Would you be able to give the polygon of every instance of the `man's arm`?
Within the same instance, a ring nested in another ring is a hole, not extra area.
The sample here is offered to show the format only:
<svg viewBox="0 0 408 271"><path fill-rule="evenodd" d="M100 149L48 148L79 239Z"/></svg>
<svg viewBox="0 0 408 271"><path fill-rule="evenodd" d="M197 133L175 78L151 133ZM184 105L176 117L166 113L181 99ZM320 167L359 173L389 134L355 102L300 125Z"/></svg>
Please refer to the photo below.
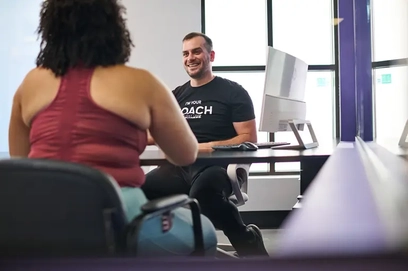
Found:
<svg viewBox="0 0 408 271"><path fill-rule="evenodd" d="M199 149L202 150L209 149L213 147L211 146L224 145L239 144L247 141L255 143L257 142L257 138L256 123L255 119L252 119L252 120L240 122L234 122L233 125L236 131L237 135L233 138L226 140L209 142L207 143L200 143L199 145Z"/></svg>
<svg viewBox="0 0 408 271"><path fill-rule="evenodd" d="M147 145L154 145L156 144L153 138L150 133L150 131L147 131Z"/></svg>
<svg viewBox="0 0 408 271"><path fill-rule="evenodd" d="M199 150L211 149L213 145L214 146L218 145L222 145L239 144L247 141L255 143L257 142L256 122L254 118L253 120L241 122L234 122L233 125L237 134L237 136L233 138L226 140L220 141L216 141L205 143L199 143ZM155 140L151 137L150 132L148 132L148 141L147 145L155 145Z"/></svg>

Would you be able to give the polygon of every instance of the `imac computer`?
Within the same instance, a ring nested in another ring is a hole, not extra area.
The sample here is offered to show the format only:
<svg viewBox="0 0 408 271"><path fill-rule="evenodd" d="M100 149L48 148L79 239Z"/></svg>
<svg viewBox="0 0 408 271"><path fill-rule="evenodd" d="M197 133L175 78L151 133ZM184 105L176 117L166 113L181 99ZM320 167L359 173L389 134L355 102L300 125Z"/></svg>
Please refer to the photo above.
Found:
<svg viewBox="0 0 408 271"><path fill-rule="evenodd" d="M308 68L308 64L302 60L292 55L268 46L267 62L266 67L262 108L259 126L259 131L272 133L279 132L293 132L298 143L297 145L288 145L277 147L279 149L307 149L317 147L318 143L310 121L306 121L306 103L304 100ZM304 131L305 124L309 130L312 142L306 144L299 131Z"/></svg>
<svg viewBox="0 0 408 271"><path fill-rule="evenodd" d="M399 142L399 146L403 148L408 148L408 120L407 120L401 136Z"/></svg>

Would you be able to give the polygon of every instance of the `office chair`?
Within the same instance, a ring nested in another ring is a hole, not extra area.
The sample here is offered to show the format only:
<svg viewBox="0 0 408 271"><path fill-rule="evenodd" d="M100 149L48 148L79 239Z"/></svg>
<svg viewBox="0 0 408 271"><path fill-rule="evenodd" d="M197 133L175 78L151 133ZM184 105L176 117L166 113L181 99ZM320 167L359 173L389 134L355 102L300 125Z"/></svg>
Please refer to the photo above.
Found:
<svg viewBox="0 0 408 271"><path fill-rule="evenodd" d="M248 184L249 171L251 164L230 164L227 168L227 173L231 182L233 193L229 198L237 207L244 205L249 199L247 194ZM220 254L225 256L237 258L232 251L233 249L232 244L218 243L217 246L217 252Z"/></svg>
<svg viewBox="0 0 408 271"><path fill-rule="evenodd" d="M95 169L82 165L71 163L39 159L16 158L0 160L0 255L47 256L85 256L126 255L161 256L159 255L146 255L144 243L139 242L140 235L144 228L143 224L150 219L160 217L181 206L189 205L192 213L195 248L192 255L201 255L205 253L199 206L196 200L191 199L186 195L179 195L148 202L142 206L142 213L132 221L128 222L126 218L119 188L115 180L109 176ZM161 221L158 226L162 228Z"/></svg>
<svg viewBox="0 0 408 271"><path fill-rule="evenodd" d="M248 183L249 171L251 164L230 164L227 168L227 173L230 179L233 191L233 195L228 198L238 207L244 205L248 199L247 191L248 187Z"/></svg>

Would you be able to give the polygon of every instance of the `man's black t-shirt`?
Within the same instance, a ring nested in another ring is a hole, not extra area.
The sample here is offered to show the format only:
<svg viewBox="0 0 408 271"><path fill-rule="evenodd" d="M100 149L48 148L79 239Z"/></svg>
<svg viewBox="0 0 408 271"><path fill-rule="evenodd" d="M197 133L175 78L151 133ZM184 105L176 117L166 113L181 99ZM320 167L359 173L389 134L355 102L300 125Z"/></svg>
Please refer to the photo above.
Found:
<svg viewBox="0 0 408 271"><path fill-rule="evenodd" d="M237 136L233 123L251 120L255 118L254 110L252 101L247 91L240 85L235 82L216 76L211 82L199 87L192 87L189 81L183 85L176 88L173 92L182 112L199 143L202 143L214 141L227 140Z"/></svg>

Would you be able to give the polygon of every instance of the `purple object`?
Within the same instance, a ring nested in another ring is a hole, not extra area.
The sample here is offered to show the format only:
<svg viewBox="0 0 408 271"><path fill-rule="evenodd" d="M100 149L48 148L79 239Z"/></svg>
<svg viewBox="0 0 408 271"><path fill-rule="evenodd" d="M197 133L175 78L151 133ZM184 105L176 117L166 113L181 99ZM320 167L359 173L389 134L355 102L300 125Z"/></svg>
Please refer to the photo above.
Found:
<svg viewBox="0 0 408 271"><path fill-rule="evenodd" d="M343 19L339 25L339 54L340 76L340 101L341 141L354 141L357 134L365 141L369 141L373 140L373 118L372 85L371 38L370 0L342 0L338 2L338 17Z"/></svg>
<svg viewBox="0 0 408 271"><path fill-rule="evenodd" d="M372 56L371 43L371 23L370 4L371 0L354 0L354 10L355 44L356 78L357 129L358 135L365 141L373 141L373 122L372 73L372 61L371 54Z"/></svg>
<svg viewBox="0 0 408 271"><path fill-rule="evenodd" d="M354 25L354 0L342 0L338 2L338 17L343 19L339 25L339 50L340 94L340 126L341 130L340 137L340 141L354 141L357 132L356 130L357 126L356 121L356 84L355 77L356 73L355 58L355 48Z"/></svg>
<svg viewBox="0 0 408 271"><path fill-rule="evenodd" d="M363 162L359 153L352 142L340 143L336 151L332 154L310 186L306 193L302 202L302 209L296 211L290 215L283 225L284 231L281 238L277 244L278 249L277 255L286 257L297 256L364 255L375 253L382 253L388 251L387 230L382 219L367 176Z"/></svg>

